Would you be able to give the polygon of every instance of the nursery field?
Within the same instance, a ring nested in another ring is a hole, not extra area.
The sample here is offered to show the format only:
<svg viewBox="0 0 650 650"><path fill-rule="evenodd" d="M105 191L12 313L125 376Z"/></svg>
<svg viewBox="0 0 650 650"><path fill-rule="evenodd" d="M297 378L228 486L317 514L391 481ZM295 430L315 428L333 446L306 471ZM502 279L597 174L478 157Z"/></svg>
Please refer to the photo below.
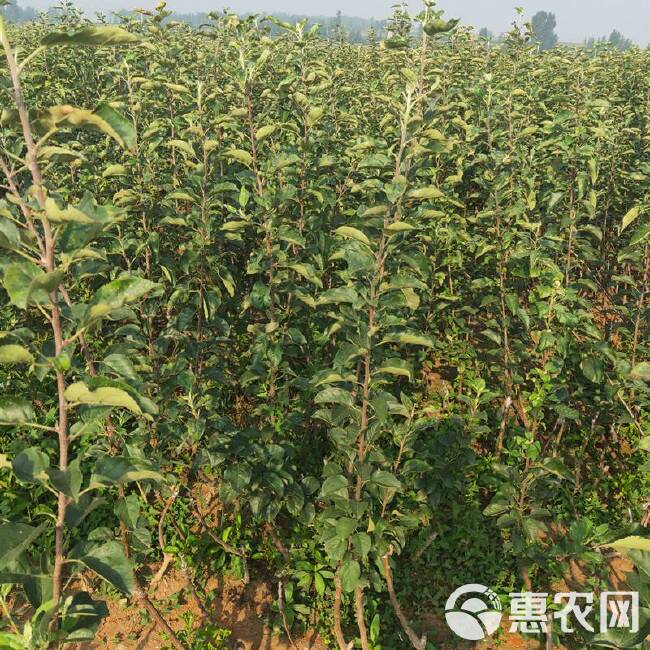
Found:
<svg viewBox="0 0 650 650"><path fill-rule="evenodd" d="M650 463L650 51L567 48L539 52L517 21L502 43L492 47L427 4L417 17L396 10L387 40L356 44L272 19L219 13L198 30L168 20L164 5L123 18L120 25L91 23L68 4L59 19L0 26L0 186L0 648L269 648L393 650L474 647L446 625L445 601L462 584L483 584L498 594L504 613L499 630L480 622L484 647L642 648L650 631ZM554 620L554 592L595 593L593 628L568 631ZM526 637L509 635L509 593L542 593L544 626ZM608 628L599 597L610 590L638 593L639 625Z"/></svg>

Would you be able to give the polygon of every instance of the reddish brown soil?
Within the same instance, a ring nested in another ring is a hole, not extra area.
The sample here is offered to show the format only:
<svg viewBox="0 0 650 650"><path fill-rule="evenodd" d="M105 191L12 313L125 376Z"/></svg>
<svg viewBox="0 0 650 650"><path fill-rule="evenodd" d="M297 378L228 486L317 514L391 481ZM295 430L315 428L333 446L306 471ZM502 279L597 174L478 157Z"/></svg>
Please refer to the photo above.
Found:
<svg viewBox="0 0 650 650"><path fill-rule="evenodd" d="M213 604L209 613L219 627L232 631L226 647L241 650L327 650L325 643L314 633L294 639L294 649L285 636L274 636L263 621L268 618L275 595L267 583L259 581L247 585L229 578L210 579L207 586L208 595ZM139 609L123 601L108 602L110 613L101 626L93 644L85 646L85 650L155 650L168 647L153 624L142 622ZM509 622L505 616L500 631L490 639L476 645L453 639L444 621L431 613L421 616L420 627L439 650L540 650L543 646L539 639L529 639L509 632ZM151 593L152 599L163 612L165 617L175 631L183 630L186 626L183 616L191 612L195 626L200 624L201 616L198 607L184 589L185 583L179 572L170 570ZM578 563L572 563L565 579L553 587L555 591L580 590L586 583L586 577ZM624 589L625 573L632 569L632 565L623 558L613 557L608 560L613 587Z"/></svg>
<svg viewBox="0 0 650 650"><path fill-rule="evenodd" d="M208 594L215 604L210 612L218 626L231 632L226 646L240 650L293 650L288 640L274 636L264 623L264 619L270 611L274 596L265 582L256 582L246 585L238 581L213 579L208 584ZM156 650L169 646L161 637L156 627L150 623L142 623L139 609L122 601L108 602L109 615L103 622L93 643L85 647L89 650ZM158 584L151 595L152 599L161 610L165 610L165 604L182 592L182 597L169 606L163 614L174 631L183 630L186 626L183 617L189 613L193 614L194 625L200 624L201 616L197 605L184 591L185 582L179 573L170 571ZM326 650L326 647L316 634L310 634L303 638L294 640L299 650Z"/></svg>

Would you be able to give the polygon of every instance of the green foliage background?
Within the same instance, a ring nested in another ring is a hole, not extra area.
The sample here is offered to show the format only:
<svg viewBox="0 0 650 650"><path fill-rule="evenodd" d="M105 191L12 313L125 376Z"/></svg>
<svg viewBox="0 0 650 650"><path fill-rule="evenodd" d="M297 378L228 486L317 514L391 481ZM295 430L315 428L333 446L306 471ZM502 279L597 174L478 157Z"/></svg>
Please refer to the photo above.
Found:
<svg viewBox="0 0 650 650"><path fill-rule="evenodd" d="M17 616L0 635L7 647L37 647L91 639L105 611L97 579L145 604L149 566L165 557L187 572L196 591L214 571L282 581L272 621L283 633L316 624L332 645L356 638L364 648L406 647L408 630L398 624L387 593L386 566L391 567L401 605L418 633L421 612L441 613L448 593L464 582L484 582L504 591L521 586L547 590L577 560L597 591L607 583L602 546L629 536L638 577L648 570L646 538L639 526L647 496L648 400L648 289L650 254L648 125L650 92L647 51L538 50L524 26L516 26L499 47L489 47L430 8L418 16L425 36L412 39L413 18L398 10L385 41L362 46L318 37L317 30L273 21L276 39L262 18L219 15L198 31L167 21L163 5L118 27L91 27L72 9L54 26L35 22L9 29L2 39L21 61L39 47L20 72L23 93L17 97L5 70L0 137L7 193L0 207L0 424L0 520L2 603ZM22 96L29 110L32 146L14 107ZM67 580L80 570L91 576L92 594ZM621 638L603 637L589 642L615 646Z"/></svg>

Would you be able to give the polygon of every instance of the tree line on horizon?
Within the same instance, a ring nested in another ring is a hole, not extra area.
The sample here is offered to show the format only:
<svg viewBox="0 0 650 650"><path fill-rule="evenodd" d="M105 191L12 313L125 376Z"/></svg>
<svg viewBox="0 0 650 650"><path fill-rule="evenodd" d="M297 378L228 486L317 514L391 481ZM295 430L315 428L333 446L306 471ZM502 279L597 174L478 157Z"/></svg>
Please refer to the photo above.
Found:
<svg viewBox="0 0 650 650"><path fill-rule="evenodd" d="M318 24L320 36L327 38L344 39L351 43L363 43L386 36L389 19L365 18L346 16L339 9L335 16L313 16L302 14L275 12L271 14L280 21L294 23L306 19L308 28ZM533 38L539 45L540 50L548 50L559 44L557 33L557 18L553 12L539 11L531 18L530 24ZM21 7L14 0L0 7L0 12L9 22L25 22L36 20L40 13L49 13L69 10L72 4L65 0L60 5L56 5L46 12L40 12L30 6ZM627 50L635 46L634 40L625 37L618 29L613 29L609 36L591 37L583 41L585 47L590 49L601 46L610 46L622 50ZM190 12L184 13L172 12L168 19L187 23L194 28L210 22L210 12ZM496 35L485 26L478 31L478 35L490 44L497 44L503 39L503 35ZM124 9L109 16L104 16L107 22L117 22L117 17L130 15L132 11ZM271 25L271 35L277 35L282 29L276 25Z"/></svg>

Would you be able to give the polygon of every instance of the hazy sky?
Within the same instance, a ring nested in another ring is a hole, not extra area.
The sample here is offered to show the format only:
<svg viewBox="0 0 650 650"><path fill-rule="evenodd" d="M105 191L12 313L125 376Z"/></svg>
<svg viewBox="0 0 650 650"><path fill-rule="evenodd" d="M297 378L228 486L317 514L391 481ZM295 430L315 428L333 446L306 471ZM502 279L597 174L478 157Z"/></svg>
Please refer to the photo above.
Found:
<svg viewBox="0 0 650 650"><path fill-rule="evenodd" d="M529 17L539 10L553 11L556 15L558 23L557 31L561 41L578 42L589 36L598 36L609 34L614 27L643 46L650 42L650 0L439 0L439 6L447 12L448 17L460 17L465 24L485 26L495 33L501 33L507 29L515 16L514 6L523 6ZM225 8L240 12L269 12L276 11L331 16L339 9L346 15L353 16L384 18L390 15L392 6L397 0L168 0L169 7L182 12L207 11ZM89 10L100 9L105 12L123 8L154 7L157 0L76 0L76 5ZM43 8L54 3L50 0L18 0L19 4ZM411 0L410 4L413 11L422 7L421 3Z"/></svg>

